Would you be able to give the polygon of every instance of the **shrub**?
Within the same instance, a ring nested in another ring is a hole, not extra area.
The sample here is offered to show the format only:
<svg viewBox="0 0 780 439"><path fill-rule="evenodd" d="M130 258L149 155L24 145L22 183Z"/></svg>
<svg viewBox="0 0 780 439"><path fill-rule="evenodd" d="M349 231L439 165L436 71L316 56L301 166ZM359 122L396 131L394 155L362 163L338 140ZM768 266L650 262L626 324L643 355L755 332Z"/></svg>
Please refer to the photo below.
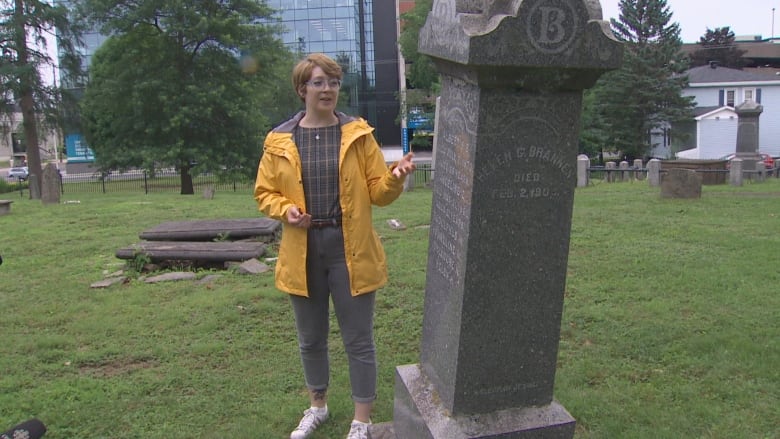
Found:
<svg viewBox="0 0 780 439"><path fill-rule="evenodd" d="M415 135L412 140L411 143L412 150L432 150L432 146L433 136L427 135Z"/></svg>

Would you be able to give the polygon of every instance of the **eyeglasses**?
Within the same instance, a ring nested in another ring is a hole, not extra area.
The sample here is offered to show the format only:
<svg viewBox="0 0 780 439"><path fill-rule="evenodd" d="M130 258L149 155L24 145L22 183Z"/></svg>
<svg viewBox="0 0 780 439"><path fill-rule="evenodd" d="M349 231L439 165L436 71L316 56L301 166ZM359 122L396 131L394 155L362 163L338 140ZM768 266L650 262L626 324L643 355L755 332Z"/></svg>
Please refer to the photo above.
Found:
<svg viewBox="0 0 780 439"><path fill-rule="evenodd" d="M324 90L326 85L332 89L337 90L341 87L341 80L335 78L327 79L327 80L319 78L305 82L305 84L317 90Z"/></svg>

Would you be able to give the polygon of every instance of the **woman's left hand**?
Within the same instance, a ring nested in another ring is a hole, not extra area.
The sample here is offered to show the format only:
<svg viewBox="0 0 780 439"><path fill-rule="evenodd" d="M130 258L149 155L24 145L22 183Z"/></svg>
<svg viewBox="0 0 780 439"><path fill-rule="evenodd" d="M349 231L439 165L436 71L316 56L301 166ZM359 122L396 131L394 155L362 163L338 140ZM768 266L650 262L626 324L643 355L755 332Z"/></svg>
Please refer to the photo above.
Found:
<svg viewBox="0 0 780 439"><path fill-rule="evenodd" d="M409 152L399 161L395 167L392 172L396 178L400 178L413 173L416 168L416 166L413 162L414 153Z"/></svg>

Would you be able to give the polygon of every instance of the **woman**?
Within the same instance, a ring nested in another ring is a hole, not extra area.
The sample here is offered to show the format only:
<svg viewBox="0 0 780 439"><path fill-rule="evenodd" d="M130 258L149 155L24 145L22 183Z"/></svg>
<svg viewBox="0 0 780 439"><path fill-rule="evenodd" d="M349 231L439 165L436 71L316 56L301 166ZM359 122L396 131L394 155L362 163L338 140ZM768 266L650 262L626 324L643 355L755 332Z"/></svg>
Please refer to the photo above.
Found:
<svg viewBox="0 0 780 439"><path fill-rule="evenodd" d="M384 251L372 224L372 204L383 206L395 200L402 193L404 177L414 171L413 154L409 153L398 162L388 167L367 121L335 111L343 72L337 63L323 54L311 54L295 66L292 73L293 86L306 109L271 131L266 138L259 166L254 194L260 210L268 216L283 221L283 231L275 273L276 287L289 294L295 317L301 358L310 404L298 426L291 434L291 439L305 439L328 417L327 394L329 379L328 337L329 301L332 300L348 358L354 413L348 439L366 438L373 402L376 397L376 366L373 326L375 291L388 281Z"/></svg>

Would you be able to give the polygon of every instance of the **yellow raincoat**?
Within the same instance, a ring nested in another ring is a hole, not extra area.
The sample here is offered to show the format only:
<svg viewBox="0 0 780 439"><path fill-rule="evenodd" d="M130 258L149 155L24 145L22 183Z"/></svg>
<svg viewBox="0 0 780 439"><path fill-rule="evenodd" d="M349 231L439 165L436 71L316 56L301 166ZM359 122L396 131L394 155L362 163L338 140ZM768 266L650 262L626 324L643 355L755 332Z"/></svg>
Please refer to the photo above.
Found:
<svg viewBox="0 0 780 439"><path fill-rule="evenodd" d="M392 173L395 164L387 166L382 153L372 133L373 129L365 120L337 112L341 127L341 142L339 162L339 183L346 262L349 271L351 291L353 296L374 291L387 283L387 268L384 250L372 223L372 204L384 206L394 201L402 192L404 179L395 177ZM259 209L269 217L282 221L283 231L275 273L276 288L288 293L308 297L306 273L307 243L308 229L289 226L286 220L287 209L294 205L306 212L300 157L293 139L293 130L303 116L302 112L269 133L265 140L263 155L259 164L254 194Z"/></svg>

